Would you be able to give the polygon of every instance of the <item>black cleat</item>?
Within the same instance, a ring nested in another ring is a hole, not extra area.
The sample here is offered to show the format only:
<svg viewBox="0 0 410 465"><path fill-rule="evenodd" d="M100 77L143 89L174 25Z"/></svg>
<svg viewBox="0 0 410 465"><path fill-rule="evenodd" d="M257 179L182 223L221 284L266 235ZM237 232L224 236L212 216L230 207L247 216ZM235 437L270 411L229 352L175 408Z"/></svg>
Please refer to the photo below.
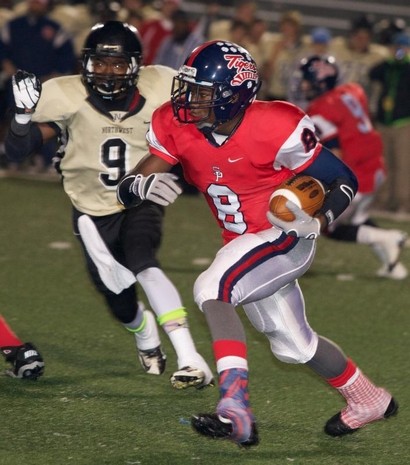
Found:
<svg viewBox="0 0 410 465"><path fill-rule="evenodd" d="M339 412L328 420L324 428L325 433L331 436L335 437L342 436L356 432L359 428L351 428L344 423L341 419L341 412ZM396 400L392 397L390 402L382 418L380 419L386 419L396 414L399 406Z"/></svg>
<svg viewBox="0 0 410 465"><path fill-rule="evenodd" d="M231 437L233 429L230 420L221 421L221 417L216 414L199 414L191 418L191 424L194 430L200 434L215 439L232 439ZM245 441L237 443L239 447L245 447L256 446L259 442L258 430L254 421L252 424L252 429L250 437Z"/></svg>
<svg viewBox="0 0 410 465"><path fill-rule="evenodd" d="M6 370L6 374L15 378L36 380L39 377L44 373L44 363L43 358L32 343L25 343L24 345L13 347L2 347L1 352L5 357L6 361L12 364L13 368L9 370Z"/></svg>

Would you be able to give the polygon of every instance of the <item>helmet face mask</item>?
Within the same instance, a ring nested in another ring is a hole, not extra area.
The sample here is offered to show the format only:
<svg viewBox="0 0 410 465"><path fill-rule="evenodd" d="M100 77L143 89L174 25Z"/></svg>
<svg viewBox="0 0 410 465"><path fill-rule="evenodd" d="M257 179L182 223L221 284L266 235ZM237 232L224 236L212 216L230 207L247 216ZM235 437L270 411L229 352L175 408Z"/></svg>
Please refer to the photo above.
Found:
<svg viewBox="0 0 410 465"><path fill-rule="evenodd" d="M300 67L300 82L299 84L301 93L307 100L311 100L334 88L338 82L339 72L333 57L326 57L314 56L310 58L302 60Z"/></svg>
<svg viewBox="0 0 410 465"><path fill-rule="evenodd" d="M229 90L224 91L220 86L201 85L189 83L179 76L176 76L173 81L172 98L174 112L180 122L185 123L194 123L200 128L205 127L215 122L215 110L220 109L224 111L225 107L231 103L233 93Z"/></svg>
<svg viewBox="0 0 410 465"><path fill-rule="evenodd" d="M260 82L255 62L247 51L238 45L224 41L208 42L194 50L180 69L178 75L174 78L171 99L174 114L181 123L195 123L198 128L212 130L220 125L230 121L246 109L255 98L260 86Z"/></svg>
<svg viewBox="0 0 410 465"><path fill-rule="evenodd" d="M114 99L124 96L130 88L135 87L142 58L142 47L136 29L124 23L112 21L95 25L86 41L83 51L82 60L82 74L83 82L90 92L106 99Z"/></svg>

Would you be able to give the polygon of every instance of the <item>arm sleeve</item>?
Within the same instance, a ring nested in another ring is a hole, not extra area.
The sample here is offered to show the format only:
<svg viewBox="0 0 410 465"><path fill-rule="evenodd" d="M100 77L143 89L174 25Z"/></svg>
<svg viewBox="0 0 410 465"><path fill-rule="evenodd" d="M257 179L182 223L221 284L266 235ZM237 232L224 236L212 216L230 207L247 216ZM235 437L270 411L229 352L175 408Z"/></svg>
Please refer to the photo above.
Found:
<svg viewBox="0 0 410 465"><path fill-rule="evenodd" d="M137 175L128 175L121 179L117 187L116 193L118 202L124 206L125 208L129 208L137 206L142 203L142 199L135 193L132 185L135 181L137 179Z"/></svg>
<svg viewBox="0 0 410 465"><path fill-rule="evenodd" d="M5 149L7 157L10 161L19 162L23 160L32 153L39 150L43 144L42 134L37 123L20 124L16 122L14 117L11 122L10 127L5 139ZM59 130L58 126L53 124L52 126L56 131L56 135Z"/></svg>
<svg viewBox="0 0 410 465"><path fill-rule="evenodd" d="M358 189L358 183L355 175L350 168L325 147L324 146L315 161L302 173L314 177L322 182L327 190L325 200L320 212L325 215L329 225L348 207L356 194Z"/></svg>

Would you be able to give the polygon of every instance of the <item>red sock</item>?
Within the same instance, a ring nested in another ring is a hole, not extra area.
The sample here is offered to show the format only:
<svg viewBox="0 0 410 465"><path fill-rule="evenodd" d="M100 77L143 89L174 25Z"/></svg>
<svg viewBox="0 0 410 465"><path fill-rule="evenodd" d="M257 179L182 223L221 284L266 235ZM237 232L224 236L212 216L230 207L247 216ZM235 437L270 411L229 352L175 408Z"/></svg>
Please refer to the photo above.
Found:
<svg viewBox="0 0 410 465"><path fill-rule="evenodd" d="M357 367L354 362L350 359L347 360L347 365L343 373L336 377L332 378L328 378L327 381L331 386L337 389L342 387L346 385L349 380L355 375L357 368Z"/></svg>
<svg viewBox="0 0 410 465"><path fill-rule="evenodd" d="M17 346L23 345L23 343L11 329L6 322L3 317L0 316L0 347Z"/></svg>
<svg viewBox="0 0 410 465"><path fill-rule="evenodd" d="M236 368L247 369L247 347L245 342L234 340L218 340L213 343L213 350L218 372L219 373L227 369Z"/></svg>

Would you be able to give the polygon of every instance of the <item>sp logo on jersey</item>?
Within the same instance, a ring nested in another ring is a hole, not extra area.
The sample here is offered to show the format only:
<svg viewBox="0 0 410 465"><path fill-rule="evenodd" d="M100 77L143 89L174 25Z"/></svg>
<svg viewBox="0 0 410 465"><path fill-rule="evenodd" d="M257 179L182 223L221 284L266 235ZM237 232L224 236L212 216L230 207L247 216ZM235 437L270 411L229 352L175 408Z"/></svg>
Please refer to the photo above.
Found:
<svg viewBox="0 0 410 465"><path fill-rule="evenodd" d="M217 182L223 177L223 173L221 172L219 167L215 166L212 167L215 178L216 183Z"/></svg>

